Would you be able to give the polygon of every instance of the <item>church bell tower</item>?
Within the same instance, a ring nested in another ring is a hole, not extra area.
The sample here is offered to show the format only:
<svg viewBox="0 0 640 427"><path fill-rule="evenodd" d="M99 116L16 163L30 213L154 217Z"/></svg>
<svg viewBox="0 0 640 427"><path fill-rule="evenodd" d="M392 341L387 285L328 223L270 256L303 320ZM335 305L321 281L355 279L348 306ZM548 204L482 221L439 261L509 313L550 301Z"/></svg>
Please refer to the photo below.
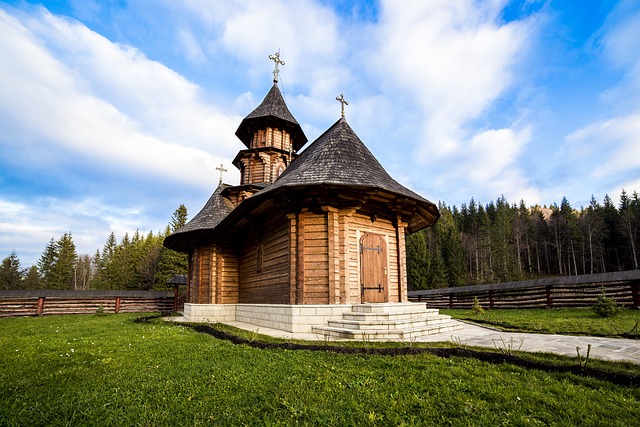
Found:
<svg viewBox="0 0 640 427"><path fill-rule="evenodd" d="M239 152L233 161L233 165L239 169L241 174L240 183L230 195L236 204L275 181L284 170L295 159L297 151L303 147L307 139L302 129L287 107L278 86L278 65L285 65L278 53L268 56L275 64L273 85L260 105L243 119L235 134L244 144L247 148Z"/></svg>

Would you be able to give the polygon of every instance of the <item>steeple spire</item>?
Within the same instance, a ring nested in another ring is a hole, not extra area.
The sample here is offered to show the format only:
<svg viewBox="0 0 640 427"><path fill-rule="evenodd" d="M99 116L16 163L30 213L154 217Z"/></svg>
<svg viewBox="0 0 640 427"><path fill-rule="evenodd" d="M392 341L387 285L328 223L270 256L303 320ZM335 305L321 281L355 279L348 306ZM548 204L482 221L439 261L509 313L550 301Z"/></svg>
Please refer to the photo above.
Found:
<svg viewBox="0 0 640 427"><path fill-rule="evenodd" d="M278 81L279 70L278 67L280 65L285 65L285 62L280 59L280 52L278 51L273 55L269 55L269 59L275 62L275 68L273 72L274 77L273 80L274 84L279 82Z"/></svg>

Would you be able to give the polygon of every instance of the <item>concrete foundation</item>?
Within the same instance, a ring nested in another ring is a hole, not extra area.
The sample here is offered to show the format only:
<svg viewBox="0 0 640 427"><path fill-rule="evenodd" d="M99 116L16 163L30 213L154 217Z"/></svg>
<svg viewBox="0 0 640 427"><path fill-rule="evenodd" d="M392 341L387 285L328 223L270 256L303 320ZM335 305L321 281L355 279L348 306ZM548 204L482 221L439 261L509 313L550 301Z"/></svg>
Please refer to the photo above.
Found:
<svg viewBox="0 0 640 427"><path fill-rule="evenodd" d="M294 333L313 333L332 338L349 339L365 339L376 341L414 339L421 336L456 330L462 327L456 322L451 320L450 316L440 315L437 309L427 309L426 304L414 303L382 303L376 304L312 305L242 304L185 304L184 315L186 321L190 322L211 323L216 322L225 323L240 322L244 324Z"/></svg>

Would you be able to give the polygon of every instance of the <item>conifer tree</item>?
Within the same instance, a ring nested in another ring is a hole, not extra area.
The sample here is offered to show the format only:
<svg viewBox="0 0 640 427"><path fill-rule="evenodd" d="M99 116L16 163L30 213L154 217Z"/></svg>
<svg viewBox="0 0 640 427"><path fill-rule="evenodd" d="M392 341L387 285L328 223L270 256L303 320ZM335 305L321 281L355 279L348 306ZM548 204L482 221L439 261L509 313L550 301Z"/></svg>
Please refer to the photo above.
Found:
<svg viewBox="0 0 640 427"><path fill-rule="evenodd" d="M40 274L42 287L45 289L53 289L53 285L55 281L54 274L55 265L57 261L57 255L58 257L56 242L53 236L46 246L42 255L37 263L37 266Z"/></svg>
<svg viewBox="0 0 640 427"><path fill-rule="evenodd" d="M22 288L30 290L39 289L42 287L40 274L36 265L32 265L31 267L27 269L24 275L23 283Z"/></svg>
<svg viewBox="0 0 640 427"><path fill-rule="evenodd" d="M5 257L0 265L0 290L5 290L20 289L22 286L23 273L20 265L20 261L16 253L17 252L12 252L9 256Z"/></svg>
<svg viewBox="0 0 640 427"><path fill-rule="evenodd" d="M164 288L167 281L177 274L187 274L188 266L188 259L187 254L182 253L161 247L161 255L158 270L155 281L157 287ZM170 234L186 224L187 220L187 209L182 203L174 212L162 238L163 239Z"/></svg>
<svg viewBox="0 0 640 427"><path fill-rule="evenodd" d="M184 204L180 204L180 205L172 215L170 224L171 232L174 232L186 224L188 215L187 213L187 209Z"/></svg>
<svg viewBox="0 0 640 427"><path fill-rule="evenodd" d="M77 259L77 254L75 244L73 241L71 233L64 233L56 243L56 251L57 255L54 268L53 280L50 284L53 289L76 289L76 283L75 270Z"/></svg>
<svg viewBox="0 0 640 427"><path fill-rule="evenodd" d="M634 193L635 201L627 195L625 190L623 188L621 195L619 207L619 217L620 219L619 228L621 232L625 237L629 245L625 245L628 249L628 258L630 259L630 263L628 264L628 268L635 269L639 269L636 242L638 238L638 233L640 217L640 206L638 206L638 197L637 193Z"/></svg>

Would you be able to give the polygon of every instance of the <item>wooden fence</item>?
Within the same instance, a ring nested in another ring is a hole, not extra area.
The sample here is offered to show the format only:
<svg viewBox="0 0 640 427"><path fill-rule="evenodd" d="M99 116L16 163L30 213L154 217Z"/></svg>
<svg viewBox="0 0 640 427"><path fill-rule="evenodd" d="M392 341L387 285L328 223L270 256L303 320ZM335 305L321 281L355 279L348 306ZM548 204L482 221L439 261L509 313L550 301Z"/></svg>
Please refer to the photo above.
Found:
<svg viewBox="0 0 640 427"><path fill-rule="evenodd" d="M146 312L155 312L176 311L178 300L174 291L138 291L116 290L84 290L80 291L68 290L6 290L0 292L0 317L26 316L72 314L92 314L99 310L104 310L105 313Z"/></svg>
<svg viewBox="0 0 640 427"><path fill-rule="evenodd" d="M470 308L476 297L484 308L499 309L534 308L592 307L603 288L607 296L628 307L640 308L640 270L576 276L550 278L522 281L448 288L410 291L408 295L411 302L426 302L429 308Z"/></svg>

